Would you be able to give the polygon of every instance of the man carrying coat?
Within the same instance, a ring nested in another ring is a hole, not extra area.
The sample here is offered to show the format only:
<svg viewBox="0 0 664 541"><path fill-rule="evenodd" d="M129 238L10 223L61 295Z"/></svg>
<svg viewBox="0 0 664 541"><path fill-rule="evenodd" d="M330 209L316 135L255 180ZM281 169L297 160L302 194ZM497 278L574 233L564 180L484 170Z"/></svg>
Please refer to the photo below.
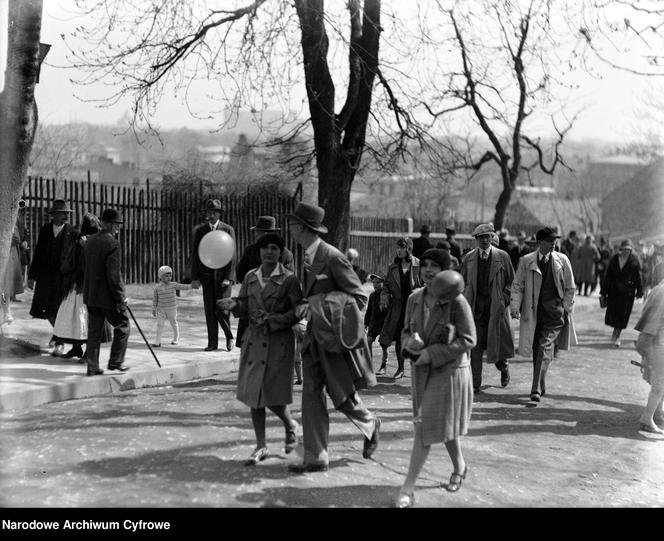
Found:
<svg viewBox="0 0 664 541"><path fill-rule="evenodd" d="M484 350L487 350L487 363L493 363L501 373L501 386L506 387L510 380L508 359L514 356L514 344L509 311L510 289L514 276L514 272L509 255L504 251L492 245L491 241L496 232L492 224L481 224L471 233L479 246L464 256L459 272L463 277L465 284L464 295L473 311L477 334L477 343L471 351L471 364L474 393L480 392L482 380L482 362Z"/></svg>
<svg viewBox="0 0 664 541"><path fill-rule="evenodd" d="M235 253L231 260L226 266L219 269L212 269L202 263L198 253L198 249L203 236L212 231L219 230L224 231L231 236L235 246L235 235L233 227L221 221L222 207L220 200L212 199L207 201L205 210L207 221L196 228L192 245L191 266L190 277L194 288L201 286L202 288L205 317L207 329L207 344L205 351L218 350L218 333L220 325L225 336L227 352L234 348L234 339L230 324L230 318L229 313L217 307L216 301L220 299L230 297L231 289L235 274Z"/></svg>
<svg viewBox="0 0 664 541"><path fill-rule="evenodd" d="M553 228L546 227L535 233L539 249L522 257L512 287L510 309L512 317L520 320L519 354L523 356L533 355L533 377L530 397L532 401L539 402L546 391L546 375L550 364L556 355L558 349L569 349L570 345L576 344L576 336L572 319L575 290L574 276L569 259L565 254L553 250L556 239L560 237Z"/></svg>
<svg viewBox="0 0 664 541"><path fill-rule="evenodd" d="M363 457L369 459L379 444L380 419L366 408L356 391L377 384L371 364L371 353L367 343L360 311L367 302L367 297L357 276L349 262L339 250L322 240L318 235L327 233L327 229L323 224L324 210L317 206L300 202L292 214L288 214L289 228L295 241L304 249L304 296L307 302L300 307L300 317L309 312L309 321L303 341L302 352L304 375L302 406L304 457L303 463L289 465L289 471L296 473L327 471L329 464L328 454L329 420L325 390L331 398L335 409L345 414L364 434ZM341 311L332 315L330 321L335 322L334 331L313 313L326 308L332 310L335 302L341 300L344 304ZM322 343L321 335L340 343L335 348Z"/></svg>
<svg viewBox="0 0 664 541"><path fill-rule="evenodd" d="M104 333L105 318L114 327L113 338L107 369L124 372L129 369L124 362L130 331L130 326L127 314L126 294L120 268L120 244L116 237L123 220L116 209L106 209L101 216L102 231L88 236L83 248L84 268L83 299L88 311L87 367L87 375L92 376L104 374L99 365L100 346Z"/></svg>

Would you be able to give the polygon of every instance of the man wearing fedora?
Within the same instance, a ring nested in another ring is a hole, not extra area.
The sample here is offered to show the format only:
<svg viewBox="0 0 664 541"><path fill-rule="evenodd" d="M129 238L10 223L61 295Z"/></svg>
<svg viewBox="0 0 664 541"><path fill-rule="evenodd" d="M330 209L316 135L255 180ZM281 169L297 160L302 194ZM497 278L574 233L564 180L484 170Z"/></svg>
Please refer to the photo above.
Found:
<svg viewBox="0 0 664 541"><path fill-rule="evenodd" d="M545 227L536 232L538 247L536 251L523 256L519 265L512 285L510 309L513 318L520 319L519 354L523 356L533 356L533 376L530 399L538 403L546 391L546 375L550 364L556 356L558 349L567 349L576 342L572 314L576 287L570 261L565 253L554 251L555 240L561 236L552 227Z"/></svg>
<svg viewBox="0 0 664 541"><path fill-rule="evenodd" d="M100 345L104 335L105 319L113 328L113 337L107 369L124 372L129 369L124 362L130 331L130 325L127 313L126 294L120 267L121 263L120 244L117 238L122 220L119 212L114 209L105 209L101 218L102 231L88 236L83 248L84 269L83 290L83 299L88 312L87 365L87 375L92 376L104 374L99 365Z"/></svg>
<svg viewBox="0 0 664 541"><path fill-rule="evenodd" d="M325 214L322 208L311 204L299 203L292 214L288 214L289 228L295 240L304 249L304 266L303 287L305 302L301 305L300 316L309 313L309 321L303 341L302 354L304 374L302 409L304 456L303 464L290 464L289 471L297 473L327 471L329 463L328 452L329 426L326 391L336 409L344 414L364 433L363 458L370 458L379 444L380 419L366 408L356 391L377 384L371 363L371 352L367 343L360 311L368 302L359 279L346 258L338 249L322 240L319 235L327 233L327 229L322 223ZM338 318L331 314L331 321L337 321L339 328L331 332L339 344L332 348L323 346L320 337L329 335L331 330L320 317L313 318L317 306L333 310L325 301L329 298L343 299L346 303Z"/></svg>
<svg viewBox="0 0 664 541"><path fill-rule="evenodd" d="M58 199L54 201L49 213L51 217L51 221L43 226L39 232L33 258L28 270L28 287L35 290L29 314L35 318L47 319L53 327L60 304L67 292L63 292L61 267L78 239L78 232L68 221L72 211L67 202ZM56 343L52 355L57 356L64 354L64 343Z"/></svg>
<svg viewBox="0 0 664 541"><path fill-rule="evenodd" d="M420 227L420 237L413 239L413 247L412 254L419 259L424 252L428 249L433 248L433 246L430 241L430 226L425 224Z"/></svg>
<svg viewBox="0 0 664 541"><path fill-rule="evenodd" d="M465 255L459 270L465 281L464 295L473 310L474 320L477 332L477 343L471 351L471 364L474 393L480 392L482 380L483 354L486 349L486 361L495 365L501 373L501 386L506 387L510 380L508 359L514 356L514 346L509 309L510 289L514 276L514 272L509 255L491 242L496 235L492 224L479 224L472 233L478 246Z"/></svg>
<svg viewBox="0 0 664 541"><path fill-rule="evenodd" d="M216 301L222 298L231 297L231 288L235 274L235 253L231 260L226 266L219 269L213 269L208 267L201 262L198 252L198 248L203 236L212 231L219 230L224 231L231 236L235 246L235 233L233 227L220 220L223 209L220 200L210 198L206 203L205 210L207 221L196 228L194 232L190 277L193 287L202 287L208 341L205 351L218 350L218 333L220 324L225 336L227 352L234 348L234 337L231 329L229 312L217 308Z"/></svg>
<svg viewBox="0 0 664 541"><path fill-rule="evenodd" d="M281 230L276 225L276 219L272 216L259 216L255 225L250 228L254 234L254 243L247 246L242 256L238 261L236 269L237 282L241 284L247 273L251 270L258 268L261 264L260 252L258 247L257 240L263 235L269 233L276 233ZM285 247L278 261L287 269L294 272L294 259L291 251ZM248 319L244 317L238 318L238 326L236 334L237 344L241 346L242 337L248 326Z"/></svg>

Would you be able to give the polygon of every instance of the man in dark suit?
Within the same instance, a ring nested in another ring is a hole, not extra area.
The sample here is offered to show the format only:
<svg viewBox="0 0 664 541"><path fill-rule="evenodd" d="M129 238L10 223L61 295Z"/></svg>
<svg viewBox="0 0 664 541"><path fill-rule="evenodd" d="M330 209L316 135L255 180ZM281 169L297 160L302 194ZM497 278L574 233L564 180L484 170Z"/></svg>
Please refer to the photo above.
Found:
<svg viewBox="0 0 664 541"><path fill-rule="evenodd" d="M191 269L190 276L193 287L202 286L204 308L206 321L208 342L205 351L218 350L218 333L220 324L225 336L227 352L234 348L234 337L230 325L230 317L228 312L217 307L216 300L223 298L230 297L232 284L235 276L235 254L227 265L219 269L213 269L208 267L201 262L198 252L198 248L203 236L212 231L219 230L224 231L231 236L235 246L235 235L233 227L221 221L222 208L221 201L211 199L207 201L205 210L207 221L196 228L194 232L191 260Z"/></svg>
<svg viewBox="0 0 664 541"><path fill-rule="evenodd" d="M379 444L380 419L366 408L356 391L377 384L371 364L371 353L367 343L362 319L358 312L367 304L367 297L357 276L349 262L339 250L322 240L318 235L327 233L327 228L322 225L324 210L317 206L305 203L299 203L292 214L288 215L290 231L296 241L304 250L304 296L307 302L301 306L300 315L305 316L308 307L311 316L314 305L325 305L321 298L332 293L349 296L357 305L357 328L352 327L348 319L341 322L356 339L351 347L325 348L317 338L325 330L320 319L310 319L303 341L302 354L304 373L302 406L304 457L303 463L290 465L289 470L296 473L327 471L329 462L328 455L329 421L325 391L331 397L335 409L345 414L364 434L363 458L370 458Z"/></svg>
<svg viewBox="0 0 664 541"><path fill-rule="evenodd" d="M412 254L419 259L422 253L431 248L434 248L430 241L430 227L426 224L421 226L420 231L421 236L413 240L413 247Z"/></svg>
<svg viewBox="0 0 664 541"><path fill-rule="evenodd" d="M101 221L102 231L88 236L83 248L84 268L83 299L88 311L87 366L87 376L93 376L103 374L99 366L100 345L103 340L105 319L114 327L113 338L107 369L124 372L130 369L123 364L130 332L130 325L127 315L126 294L120 268L120 243L116 238L123 220L116 209L107 209L102 213Z"/></svg>
<svg viewBox="0 0 664 541"><path fill-rule="evenodd" d="M455 240L456 231L454 227L448 226L445 231L447 241L450 245L450 254L454 257L460 262L462 258L462 252L460 246Z"/></svg>
<svg viewBox="0 0 664 541"><path fill-rule="evenodd" d="M258 244L255 242L246 248L244 253L238 262L236 268L237 282L241 284L248 272L260 266L261 262L260 253ZM250 228L255 233L255 241L263 235L269 233L276 233L281 230L276 225L276 219L272 216L259 216L255 225ZM294 258L292 252L285 246L278 260L287 269L294 272ZM244 317L238 318L238 326L236 336L238 345L241 345L242 337L248 326L248 319Z"/></svg>

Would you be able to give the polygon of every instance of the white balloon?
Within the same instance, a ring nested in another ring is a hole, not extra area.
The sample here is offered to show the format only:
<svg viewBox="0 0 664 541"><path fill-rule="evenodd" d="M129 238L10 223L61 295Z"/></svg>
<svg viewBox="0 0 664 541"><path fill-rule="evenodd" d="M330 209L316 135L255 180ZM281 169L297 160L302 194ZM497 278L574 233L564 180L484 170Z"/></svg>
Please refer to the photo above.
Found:
<svg viewBox="0 0 664 541"><path fill-rule="evenodd" d="M202 263L209 268L218 269L226 266L233 258L235 251L235 244L232 237L224 231L218 230L214 230L204 235L200 242L198 249L198 254Z"/></svg>

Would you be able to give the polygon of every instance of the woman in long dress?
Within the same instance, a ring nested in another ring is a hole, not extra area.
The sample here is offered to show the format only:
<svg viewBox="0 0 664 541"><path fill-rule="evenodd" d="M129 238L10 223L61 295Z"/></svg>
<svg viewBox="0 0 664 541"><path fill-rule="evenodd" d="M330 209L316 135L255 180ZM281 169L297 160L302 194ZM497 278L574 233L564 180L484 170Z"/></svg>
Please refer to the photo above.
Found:
<svg viewBox="0 0 664 541"><path fill-rule="evenodd" d="M476 331L472 311L463 294L463 278L457 272L447 271L457 279L456 288L443 294L439 289L437 273L450 268L450 257L447 251L429 248L421 257L421 276L425 286L413 292L407 300L405 323L401 339L405 351L412 358L412 395L414 422L414 439L408 472L395 502L396 507L411 507L415 502L414 491L417 478L427 458L433 443L444 443L455 469L444 489L455 493L460 487L468 469L461 450L461 436L467 433L472 409L473 393L469 353L476 343Z"/></svg>
<svg viewBox="0 0 664 541"><path fill-rule="evenodd" d="M296 276L278 261L286 245L282 237L272 232L260 237L257 242L262 264L245 275L238 297L217 300L217 306L224 310L231 310L235 317L246 317L249 321L241 350L236 397L250 408L252 422L256 439L256 447L244 464L248 466L255 465L269 456L266 440L266 407L276 414L283 423L285 431L285 452L290 453L297 444L297 431L300 425L292 418L288 405L292 403L293 374L295 354L295 336L292 328L299 320L294 308L302 302L302 291L300 283Z"/></svg>

